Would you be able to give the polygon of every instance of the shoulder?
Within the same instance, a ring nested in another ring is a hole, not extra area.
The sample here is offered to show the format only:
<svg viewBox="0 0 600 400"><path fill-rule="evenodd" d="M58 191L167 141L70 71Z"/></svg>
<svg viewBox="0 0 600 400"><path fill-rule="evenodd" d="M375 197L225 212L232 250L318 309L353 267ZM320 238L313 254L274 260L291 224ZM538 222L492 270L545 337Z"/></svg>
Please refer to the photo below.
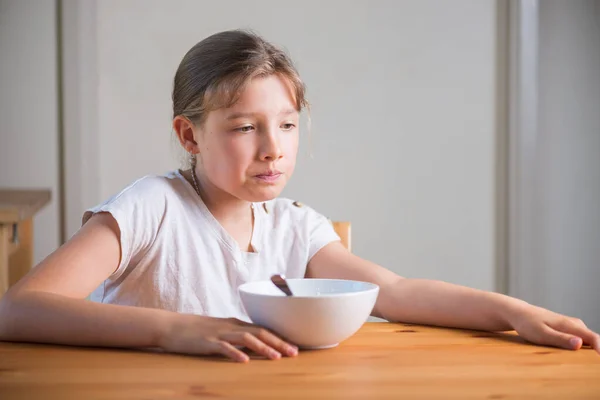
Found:
<svg viewBox="0 0 600 400"><path fill-rule="evenodd" d="M164 175L146 175L134 181L122 189L110 199L117 199L124 196L135 195L135 197L145 195L144 198L154 198L154 196L167 196L173 194L180 194L184 189L183 185L184 183L177 172L171 172Z"/></svg>
<svg viewBox="0 0 600 400"><path fill-rule="evenodd" d="M163 212L169 203L179 200L183 197L188 196L187 192L186 183L180 175L176 172L170 172L164 175L146 175L133 181L99 204L89 209L84 213L83 222L85 223L94 213L102 211L112 211L117 212L120 210L125 213L147 214L147 216Z"/></svg>
<svg viewBox="0 0 600 400"><path fill-rule="evenodd" d="M276 213L287 213L301 215L314 211L311 207L304 203L298 200L283 197L279 197L265 203L266 207L272 209Z"/></svg>
<svg viewBox="0 0 600 400"><path fill-rule="evenodd" d="M162 175L145 175L130 183L108 199L106 203L115 202L121 200L129 200L137 202L156 202L157 200L168 199L171 197L179 197L189 195L189 188L186 187L187 183L180 173L175 171Z"/></svg>
<svg viewBox="0 0 600 400"><path fill-rule="evenodd" d="M263 207L266 212L271 214L275 219L291 221L292 222L310 222L316 220L328 220L326 217L307 204L301 201L293 199L280 197L270 201L263 203Z"/></svg>
<svg viewBox="0 0 600 400"><path fill-rule="evenodd" d="M340 239L335 230L332 221L324 215L318 212L310 206L300 201L286 198L278 198L265 203L266 210L270 210L274 228L278 230L292 231L303 240L301 242L307 244L308 261L324 246L334 241L339 241Z"/></svg>

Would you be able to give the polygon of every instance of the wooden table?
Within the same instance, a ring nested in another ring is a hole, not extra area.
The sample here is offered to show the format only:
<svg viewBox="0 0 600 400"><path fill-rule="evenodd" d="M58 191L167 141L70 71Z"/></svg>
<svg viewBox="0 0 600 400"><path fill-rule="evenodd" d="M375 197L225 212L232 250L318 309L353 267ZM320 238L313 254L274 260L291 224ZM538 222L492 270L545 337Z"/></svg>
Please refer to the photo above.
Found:
<svg viewBox="0 0 600 400"><path fill-rule="evenodd" d="M600 399L600 356L591 349L572 351L529 345L516 336L386 323L367 323L352 337L335 349L301 352L298 357L272 361L255 359L246 364L236 364L223 359L108 349L68 347L0 342L0 399L196 399L200 398L299 399L436 399L535 399L546 398L569 399Z"/></svg>
<svg viewBox="0 0 600 400"><path fill-rule="evenodd" d="M0 189L0 297L5 293L7 289L28 272L33 266L33 216L50 201L50 190L34 190Z"/></svg>

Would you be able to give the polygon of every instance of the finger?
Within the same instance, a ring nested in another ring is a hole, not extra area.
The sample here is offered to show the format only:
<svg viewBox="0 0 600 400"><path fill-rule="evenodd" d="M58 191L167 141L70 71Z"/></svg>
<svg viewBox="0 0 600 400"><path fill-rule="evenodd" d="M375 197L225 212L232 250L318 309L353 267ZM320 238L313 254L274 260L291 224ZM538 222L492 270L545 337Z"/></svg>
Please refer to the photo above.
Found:
<svg viewBox="0 0 600 400"><path fill-rule="evenodd" d="M558 331L550 327L545 325L542 329L542 334L538 341L539 344L553 346L572 350L576 350L580 348L582 344L582 339L574 335Z"/></svg>
<svg viewBox="0 0 600 400"><path fill-rule="evenodd" d="M286 342L266 329L258 327L251 331L253 335L263 342L282 353L292 357L297 355L298 351L297 347Z"/></svg>
<svg viewBox="0 0 600 400"><path fill-rule="evenodd" d="M270 359L277 359L281 358L281 353L276 350L263 342L249 332L245 331L241 332L235 332L224 334L221 338L226 341L232 344L236 345L240 345L244 346L258 354L266 357Z"/></svg>
<svg viewBox="0 0 600 400"><path fill-rule="evenodd" d="M244 363L249 361L249 357L243 352L237 349L231 344L224 341L215 341L210 344L208 349L211 353L216 354L221 354L235 361Z"/></svg>
<svg viewBox="0 0 600 400"><path fill-rule="evenodd" d="M555 323L550 323L548 324L552 329L569 334L576 336L582 339L585 344L589 345L598 352L600 353L600 336L596 333L589 329L584 323L577 320L564 319L560 321Z"/></svg>
<svg viewBox="0 0 600 400"><path fill-rule="evenodd" d="M257 338L277 351L288 356L296 356L298 353L298 348L295 346L284 341L266 329L257 325L240 320L236 318L229 319L235 324L242 327L251 333ZM254 328L248 330L247 328Z"/></svg>
<svg viewBox="0 0 600 400"><path fill-rule="evenodd" d="M594 336L594 340L589 343L590 346L597 351L599 355L600 353L600 334L593 332Z"/></svg>
<svg viewBox="0 0 600 400"><path fill-rule="evenodd" d="M246 327L255 327L258 326L253 324L236 318L228 318L230 322L231 322L236 325Z"/></svg>

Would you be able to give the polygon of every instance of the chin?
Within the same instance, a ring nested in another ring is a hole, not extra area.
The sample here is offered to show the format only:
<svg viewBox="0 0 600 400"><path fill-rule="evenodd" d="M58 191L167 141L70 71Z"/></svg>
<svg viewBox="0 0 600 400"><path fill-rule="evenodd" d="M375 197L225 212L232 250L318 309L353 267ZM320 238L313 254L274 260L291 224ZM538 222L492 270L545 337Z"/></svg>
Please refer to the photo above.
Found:
<svg viewBox="0 0 600 400"><path fill-rule="evenodd" d="M249 191L248 195L246 198L247 201L254 202L263 202L272 200L276 198L280 195L283 190L283 185L274 186L259 188Z"/></svg>

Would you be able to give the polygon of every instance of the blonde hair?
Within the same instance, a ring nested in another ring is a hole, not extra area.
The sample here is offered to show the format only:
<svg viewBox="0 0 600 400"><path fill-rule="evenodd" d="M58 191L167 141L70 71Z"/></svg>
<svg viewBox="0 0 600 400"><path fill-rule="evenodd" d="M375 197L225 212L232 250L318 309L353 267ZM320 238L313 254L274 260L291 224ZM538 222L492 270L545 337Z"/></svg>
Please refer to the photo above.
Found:
<svg viewBox="0 0 600 400"><path fill-rule="evenodd" d="M310 107L305 97L305 87L291 59L283 50L268 42L256 34L246 30L231 30L214 34L193 46L184 56L175 75L172 95L173 107L173 118L180 115L185 117L195 124L202 124L205 120L208 112L219 108L232 106L236 102L248 83L254 78L276 74L286 79L291 86L297 111Z"/></svg>

